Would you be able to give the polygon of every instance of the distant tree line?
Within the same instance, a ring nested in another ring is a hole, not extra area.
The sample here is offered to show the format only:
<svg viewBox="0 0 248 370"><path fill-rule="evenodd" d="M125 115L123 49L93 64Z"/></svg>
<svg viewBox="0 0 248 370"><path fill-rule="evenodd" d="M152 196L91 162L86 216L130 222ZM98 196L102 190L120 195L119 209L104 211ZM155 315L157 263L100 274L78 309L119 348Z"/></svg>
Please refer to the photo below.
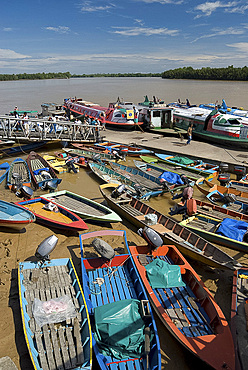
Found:
<svg viewBox="0 0 248 370"><path fill-rule="evenodd" d="M187 67L179 68L172 70L164 71L161 75L163 79L187 79L210 80L225 80L248 81L248 67L246 66L239 68L234 68L232 65L225 68L216 68L204 67L200 69L194 69L191 67Z"/></svg>
<svg viewBox="0 0 248 370"><path fill-rule="evenodd" d="M17 74L0 74L0 81L21 80L34 80L39 79L37 80L48 79L64 79L80 77L80 78L93 77L161 77L161 73L109 73L85 74L79 75L81 74L72 74L69 72L47 73L42 72L44 73L35 73L27 74L29 73Z"/></svg>

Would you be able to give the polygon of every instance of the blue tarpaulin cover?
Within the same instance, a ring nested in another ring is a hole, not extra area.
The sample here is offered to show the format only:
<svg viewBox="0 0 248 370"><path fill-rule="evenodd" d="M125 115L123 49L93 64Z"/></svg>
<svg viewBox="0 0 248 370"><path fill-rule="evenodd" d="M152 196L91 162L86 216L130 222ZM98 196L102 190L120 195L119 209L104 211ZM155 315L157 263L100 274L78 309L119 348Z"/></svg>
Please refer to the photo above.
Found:
<svg viewBox="0 0 248 370"><path fill-rule="evenodd" d="M159 177L159 179L162 179L166 181L171 184L184 184L180 176L176 173L170 172L171 171L166 171L162 173Z"/></svg>
<svg viewBox="0 0 248 370"><path fill-rule="evenodd" d="M159 259L152 260L152 262L145 266L147 273L147 277L151 286L153 289L158 288L165 288L182 287L186 286L182 279L180 268L178 265L172 265L163 260Z"/></svg>
<svg viewBox="0 0 248 370"><path fill-rule="evenodd" d="M247 232L248 227L248 223L244 221L226 218L224 218L217 230L216 234L222 235L235 240L239 241L243 241L244 234Z"/></svg>
<svg viewBox="0 0 248 370"><path fill-rule="evenodd" d="M140 357L142 355L144 348L144 332L145 324L140 313L140 301L135 299L128 299L117 301L112 303L97 307L94 310L95 326L95 332L94 337L101 352L105 355L113 357L117 359L132 358Z"/></svg>

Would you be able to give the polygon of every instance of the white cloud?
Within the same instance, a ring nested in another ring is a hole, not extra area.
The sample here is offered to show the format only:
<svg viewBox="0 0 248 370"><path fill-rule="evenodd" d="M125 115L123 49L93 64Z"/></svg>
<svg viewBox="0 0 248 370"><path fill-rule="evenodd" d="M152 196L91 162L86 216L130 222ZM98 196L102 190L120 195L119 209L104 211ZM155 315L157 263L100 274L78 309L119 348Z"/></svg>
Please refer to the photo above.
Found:
<svg viewBox="0 0 248 370"><path fill-rule="evenodd" d="M141 36L139 35L148 36L158 35L161 36L175 36L180 32L177 30L170 30L167 28L158 28L138 27L114 27L115 31L111 31L112 33L119 34L125 36Z"/></svg>
<svg viewBox="0 0 248 370"><path fill-rule="evenodd" d="M85 1L82 5L81 7L80 5L80 10L83 12L100 12L109 10L115 8L115 5L111 3L110 4L101 6L102 5L96 5L90 1Z"/></svg>
<svg viewBox="0 0 248 370"><path fill-rule="evenodd" d="M248 5L241 5L230 9L226 9L226 12L231 13L237 13L244 14L248 8Z"/></svg>
<svg viewBox="0 0 248 370"><path fill-rule="evenodd" d="M245 31L241 29L236 29L232 27L230 27L226 29L218 29L218 28L210 30L212 31L212 33L206 34L198 37L191 42L195 42L201 39L208 38L216 37L220 36L233 35L241 35L245 33Z"/></svg>
<svg viewBox="0 0 248 370"><path fill-rule="evenodd" d="M62 34L68 33L70 32L70 28L66 26L62 26L54 27L50 26L48 27L44 27L45 30L51 31Z"/></svg>
<svg viewBox="0 0 248 370"><path fill-rule="evenodd" d="M202 14L197 15L196 18L198 18L202 16L209 16L215 11L219 8L223 8L226 10L227 8L231 8L237 5L237 2L232 2L224 3L220 1L216 1L214 2L207 2L200 4L193 9L196 11L200 11Z"/></svg>
<svg viewBox="0 0 248 370"><path fill-rule="evenodd" d="M0 60L3 59L9 60L14 59L12 60L18 59L22 59L29 58L30 56L18 53L12 50L8 49L0 49Z"/></svg>
<svg viewBox="0 0 248 370"><path fill-rule="evenodd" d="M246 53L247 55L248 51L248 42L239 42L241 43L227 44L228 47L231 47L237 49L238 51L242 53Z"/></svg>
<svg viewBox="0 0 248 370"><path fill-rule="evenodd" d="M4 28L3 29L4 32L9 32L13 31L13 28L9 27L6 27Z"/></svg>

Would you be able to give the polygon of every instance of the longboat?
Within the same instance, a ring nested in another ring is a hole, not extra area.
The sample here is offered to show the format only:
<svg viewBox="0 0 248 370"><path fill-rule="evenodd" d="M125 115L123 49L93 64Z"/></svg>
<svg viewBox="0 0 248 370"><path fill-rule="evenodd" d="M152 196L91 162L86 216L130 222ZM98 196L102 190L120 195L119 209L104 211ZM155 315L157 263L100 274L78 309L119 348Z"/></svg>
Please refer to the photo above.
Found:
<svg viewBox="0 0 248 370"><path fill-rule="evenodd" d="M106 141L99 143L95 143L94 146L96 148L103 148L111 153L112 152L115 150L119 152L122 152L129 156L136 157L143 155L153 154L153 151L151 150L135 146L136 145L126 145L113 142Z"/></svg>
<svg viewBox="0 0 248 370"><path fill-rule="evenodd" d="M78 215L79 217L85 221L98 222L119 222L123 220L113 211L109 208L97 202L85 197L67 190L62 190L43 195L42 197L64 207Z"/></svg>
<svg viewBox="0 0 248 370"><path fill-rule="evenodd" d="M31 187L31 173L27 163L24 159L20 158L15 158L10 165L9 172L8 170L7 176L6 187L10 189L11 189L15 186L20 185ZM18 175L17 177L14 175L13 177L13 173L14 174Z"/></svg>
<svg viewBox="0 0 248 370"><path fill-rule="evenodd" d="M30 171L35 188L40 188L44 186L49 182L53 183L55 187L60 183L61 183L62 179L59 179L57 175L54 170L44 158L37 153L33 151L31 151L28 156L26 161Z"/></svg>
<svg viewBox="0 0 248 370"><path fill-rule="evenodd" d="M0 164L0 184L6 179L8 172L10 168L10 166L8 162L3 162L5 163Z"/></svg>
<svg viewBox="0 0 248 370"><path fill-rule="evenodd" d="M29 210L36 216L36 222L48 227L50 227L62 230L79 231L88 229L88 227L84 221L78 216L74 213L66 208L51 201L42 197L39 197L31 199L14 203L21 207Z"/></svg>
<svg viewBox="0 0 248 370"><path fill-rule="evenodd" d="M130 245L128 249L146 289L151 304L163 324L180 343L193 354L215 369L220 369L227 368L234 369L235 361L234 347L231 332L229 328L228 323L223 313L209 291L205 286L200 278L176 247L171 245L163 245L154 250L146 246L134 246Z"/></svg>
<svg viewBox="0 0 248 370"><path fill-rule="evenodd" d="M126 193L117 198L111 195L118 185L114 184L105 184L100 186L100 191L110 207L123 217L139 228L142 227L148 226L158 233L166 244L173 244L186 256L214 267L222 268L237 269L240 264L234 259L219 248L194 232L179 223L172 218L154 209L146 203L133 197ZM152 224L149 220L152 216L156 218L157 222Z"/></svg>
<svg viewBox="0 0 248 370"><path fill-rule="evenodd" d="M110 260L102 256L87 258L87 247L96 245L96 243L103 243L106 249L106 243L112 243L107 247L126 249L127 245L126 233L122 230L102 230L81 234L80 237L82 278L84 294L90 317L95 323L92 336L94 352L101 370L142 370L146 369L161 370L161 360L160 345L156 325L150 305L144 287L136 269L133 264L129 254L114 255ZM106 331L101 327L105 325L108 327ZM151 349L145 352L145 345ZM144 334L148 332L148 337L146 340Z"/></svg>
<svg viewBox="0 0 248 370"><path fill-rule="evenodd" d="M19 263L19 295L22 320L25 338L33 366L35 370L61 369L92 370L92 350L91 327L86 304L82 289L75 269L71 259L64 258L46 261L41 268L38 262L25 261ZM33 308L35 301L47 307L43 317L48 318L50 322L42 325L40 320L35 319L40 317ZM51 313L52 306L62 310L61 316L54 316L52 322ZM65 303L70 310L67 314L63 312L62 308L63 300L67 297Z"/></svg>
<svg viewBox="0 0 248 370"><path fill-rule="evenodd" d="M8 228L20 230L31 223L35 222L36 218L34 214L30 211L23 208L15 204L1 200L0 201L0 227L3 228Z"/></svg>
<svg viewBox="0 0 248 370"><path fill-rule="evenodd" d="M247 253L248 249L248 240L245 235L247 231L248 227L248 222L241 220L234 219L226 217L222 220L213 216L209 216L204 214L198 214L190 217L180 222L180 226L181 225L191 230L210 241L210 242L215 243L229 247L230 249L239 250L243 252Z"/></svg>

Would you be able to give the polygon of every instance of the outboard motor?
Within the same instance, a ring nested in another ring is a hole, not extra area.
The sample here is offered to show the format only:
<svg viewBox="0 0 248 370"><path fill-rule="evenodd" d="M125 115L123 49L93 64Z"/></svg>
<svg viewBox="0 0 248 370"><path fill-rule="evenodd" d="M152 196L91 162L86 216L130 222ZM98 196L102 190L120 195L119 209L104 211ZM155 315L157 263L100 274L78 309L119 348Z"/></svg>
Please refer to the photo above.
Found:
<svg viewBox="0 0 248 370"><path fill-rule="evenodd" d="M51 177L50 173L44 170L43 171L42 170L40 174L44 180L47 180L51 178Z"/></svg>
<svg viewBox="0 0 248 370"><path fill-rule="evenodd" d="M112 193L111 192L111 197L116 198L114 199L120 198L118 197L126 191L126 188L124 184L122 184L120 185L114 189Z"/></svg>
<svg viewBox="0 0 248 370"><path fill-rule="evenodd" d="M121 149L120 151L114 150L113 149L112 153L117 160L124 160L125 159L125 155L122 155Z"/></svg>
<svg viewBox="0 0 248 370"><path fill-rule="evenodd" d="M25 185L23 185L16 191L15 195L19 197L19 198L30 199L31 199L33 194L33 190L29 187Z"/></svg>
<svg viewBox="0 0 248 370"><path fill-rule="evenodd" d="M95 238L92 242L92 245L97 253L98 253L105 259L109 261L114 258L115 254L115 252L113 248L105 241L104 240L99 238Z"/></svg>
<svg viewBox="0 0 248 370"><path fill-rule="evenodd" d="M230 174L226 173L222 173L218 175L217 179L220 183L221 186L227 186L230 181Z"/></svg>
<svg viewBox="0 0 248 370"><path fill-rule="evenodd" d="M151 251L154 250L163 245L163 241L159 234L155 231L152 229L148 227L144 227L146 228L141 229L143 228L138 229L137 233L145 240L146 240Z"/></svg>
<svg viewBox="0 0 248 370"><path fill-rule="evenodd" d="M229 169L229 165L227 163L221 162L219 165L219 172L222 173L227 172Z"/></svg>
<svg viewBox="0 0 248 370"><path fill-rule="evenodd" d="M92 159L94 162L102 164L102 162L100 154L96 153L98 154L94 154L92 157Z"/></svg>
<svg viewBox="0 0 248 370"><path fill-rule="evenodd" d="M188 179L186 175L182 174L181 173L180 177L184 184L187 185L192 181Z"/></svg>
<svg viewBox="0 0 248 370"><path fill-rule="evenodd" d="M234 166L234 171L233 171L236 176L237 181L240 181L246 174L246 168L243 166Z"/></svg>
<svg viewBox="0 0 248 370"><path fill-rule="evenodd" d="M144 194L143 188L138 184L136 184L133 186L137 196L137 198L141 198Z"/></svg>
<svg viewBox="0 0 248 370"><path fill-rule="evenodd" d="M46 261L49 261L49 254L53 251L57 244L58 240L58 239L55 235L51 235L42 241L39 245L35 253L35 257L39 259L41 262L40 269Z"/></svg>
<svg viewBox="0 0 248 370"><path fill-rule="evenodd" d="M124 148L119 150L119 154L123 160L125 159L128 153L128 148Z"/></svg>
<svg viewBox="0 0 248 370"><path fill-rule="evenodd" d="M74 165L75 160L71 157L69 157L65 162L68 168L69 173L70 171L74 171L72 172L77 173L77 170L75 166Z"/></svg>
<svg viewBox="0 0 248 370"><path fill-rule="evenodd" d="M19 173L15 173L15 171L12 175L12 177L14 180L14 185L13 183L11 191L12 190L14 192L16 192L22 185L22 179Z"/></svg>
<svg viewBox="0 0 248 370"><path fill-rule="evenodd" d="M223 199L221 199L224 204L229 205L232 203L234 203L237 199L236 195L231 193L229 194L224 194L222 198Z"/></svg>

